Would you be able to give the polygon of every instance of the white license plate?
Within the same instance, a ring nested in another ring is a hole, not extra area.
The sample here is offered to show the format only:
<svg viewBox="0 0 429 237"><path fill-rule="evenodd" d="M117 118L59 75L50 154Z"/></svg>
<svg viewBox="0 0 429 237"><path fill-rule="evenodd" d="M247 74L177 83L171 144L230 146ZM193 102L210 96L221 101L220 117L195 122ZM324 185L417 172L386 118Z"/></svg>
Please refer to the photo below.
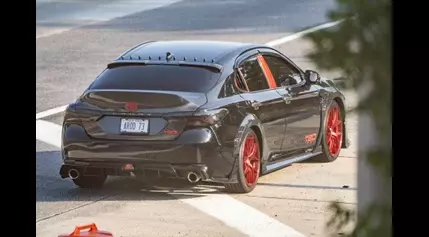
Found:
<svg viewBox="0 0 429 237"><path fill-rule="evenodd" d="M148 133L149 124L149 120L145 119L121 119L121 123L120 130L121 133Z"/></svg>

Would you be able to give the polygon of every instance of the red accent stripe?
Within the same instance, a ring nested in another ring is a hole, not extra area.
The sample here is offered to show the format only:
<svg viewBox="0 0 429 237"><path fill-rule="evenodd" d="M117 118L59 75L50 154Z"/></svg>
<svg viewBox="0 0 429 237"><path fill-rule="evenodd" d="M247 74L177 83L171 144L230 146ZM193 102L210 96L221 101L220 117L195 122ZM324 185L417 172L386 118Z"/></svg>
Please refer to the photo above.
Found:
<svg viewBox="0 0 429 237"><path fill-rule="evenodd" d="M263 56L262 55L258 55L257 58L260 65L263 71L268 83L269 87L273 89L273 88L277 88L277 86L276 81L275 81L271 71Z"/></svg>

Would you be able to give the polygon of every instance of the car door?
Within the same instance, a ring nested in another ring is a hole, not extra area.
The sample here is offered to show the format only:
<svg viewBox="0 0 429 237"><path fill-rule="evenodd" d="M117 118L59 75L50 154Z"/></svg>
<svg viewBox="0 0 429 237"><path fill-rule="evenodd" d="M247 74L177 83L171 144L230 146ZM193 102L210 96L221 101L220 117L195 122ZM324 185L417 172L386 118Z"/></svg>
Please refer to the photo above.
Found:
<svg viewBox="0 0 429 237"><path fill-rule="evenodd" d="M275 80L278 85L277 91L282 97L284 101L283 109L285 120L285 134L282 142L281 151L291 153L309 149L315 146L321 123L321 118L319 92L319 85L311 85L304 80L302 71L296 66L280 55L272 53L265 53L263 56L271 71Z"/></svg>
<svg viewBox="0 0 429 237"><path fill-rule="evenodd" d="M240 62L237 69L238 73L238 78L245 86L246 91L240 94L243 99L247 102L248 107L246 108L247 112L253 114L258 117L261 123L261 128L263 131L265 143L271 154L280 152L283 136L285 129L285 122L283 114L280 110L283 106L284 102L274 86L272 84L273 81L268 81L258 59L258 53L256 52Z"/></svg>

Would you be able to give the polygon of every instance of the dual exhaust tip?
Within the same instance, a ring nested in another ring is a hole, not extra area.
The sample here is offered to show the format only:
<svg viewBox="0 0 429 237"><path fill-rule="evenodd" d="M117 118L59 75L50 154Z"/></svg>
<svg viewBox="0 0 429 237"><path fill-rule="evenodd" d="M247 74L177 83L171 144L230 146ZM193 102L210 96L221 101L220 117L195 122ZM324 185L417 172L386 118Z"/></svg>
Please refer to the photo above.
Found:
<svg viewBox="0 0 429 237"><path fill-rule="evenodd" d="M73 169L73 168L68 171L68 175L70 178L74 180L75 179L79 178L80 174L80 173L77 169Z"/></svg>
<svg viewBox="0 0 429 237"><path fill-rule="evenodd" d="M192 183L196 183L201 180L201 176L193 172L189 172L187 175L187 178L188 182ZM80 173L77 169L71 168L73 169L69 169L68 174L69 178L73 179L73 180L78 178L80 177Z"/></svg>
<svg viewBox="0 0 429 237"><path fill-rule="evenodd" d="M201 176L193 172L189 172L187 176L187 178L188 182L192 183L196 183L201 180Z"/></svg>

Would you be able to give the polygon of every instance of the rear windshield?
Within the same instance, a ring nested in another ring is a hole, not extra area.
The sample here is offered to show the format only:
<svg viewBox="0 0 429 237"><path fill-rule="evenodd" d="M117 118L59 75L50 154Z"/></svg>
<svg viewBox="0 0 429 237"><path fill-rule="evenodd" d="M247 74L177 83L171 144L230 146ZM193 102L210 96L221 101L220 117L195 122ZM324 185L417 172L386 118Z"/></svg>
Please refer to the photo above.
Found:
<svg viewBox="0 0 429 237"><path fill-rule="evenodd" d="M113 89L146 90L182 91L185 92L199 92L206 93L215 85L220 75L220 73L209 68L186 66L162 65L129 65L127 66L120 66L115 68L107 69L101 73L91 86L90 89Z"/></svg>

